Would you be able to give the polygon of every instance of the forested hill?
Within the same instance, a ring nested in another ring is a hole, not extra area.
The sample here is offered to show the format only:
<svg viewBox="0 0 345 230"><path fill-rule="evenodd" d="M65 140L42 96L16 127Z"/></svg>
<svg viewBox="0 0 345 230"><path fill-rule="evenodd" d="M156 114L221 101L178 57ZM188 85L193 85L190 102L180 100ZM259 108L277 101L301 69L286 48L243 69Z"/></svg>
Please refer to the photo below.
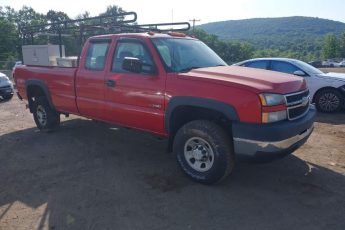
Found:
<svg viewBox="0 0 345 230"><path fill-rule="evenodd" d="M210 23L199 26L199 28L203 29L208 33L217 35L220 39L247 41L254 45L257 49L269 49L292 50L287 46L302 43L314 43L318 40L321 40L326 34L331 33L338 35L345 32L345 23L329 20L317 18L296 16L298 17L268 18L261 18L241 20L234 20Z"/></svg>

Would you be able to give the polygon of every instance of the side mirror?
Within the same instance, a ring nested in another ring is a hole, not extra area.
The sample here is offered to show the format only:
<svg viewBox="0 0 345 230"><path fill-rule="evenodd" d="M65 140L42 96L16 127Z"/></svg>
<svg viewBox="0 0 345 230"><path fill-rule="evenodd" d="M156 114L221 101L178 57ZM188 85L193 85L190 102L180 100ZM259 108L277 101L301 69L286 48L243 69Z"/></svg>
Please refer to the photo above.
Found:
<svg viewBox="0 0 345 230"><path fill-rule="evenodd" d="M127 71L135 73L141 73L142 71L142 63L140 59L132 57L125 57L122 63L122 68Z"/></svg>
<svg viewBox="0 0 345 230"><path fill-rule="evenodd" d="M140 59L133 57L125 57L122 63L122 69L123 69L130 72L137 73L152 74L156 74L156 69L154 65L148 64L143 63Z"/></svg>
<svg viewBox="0 0 345 230"><path fill-rule="evenodd" d="M306 73L300 70L298 70L293 73L294 75L303 77L306 76Z"/></svg>

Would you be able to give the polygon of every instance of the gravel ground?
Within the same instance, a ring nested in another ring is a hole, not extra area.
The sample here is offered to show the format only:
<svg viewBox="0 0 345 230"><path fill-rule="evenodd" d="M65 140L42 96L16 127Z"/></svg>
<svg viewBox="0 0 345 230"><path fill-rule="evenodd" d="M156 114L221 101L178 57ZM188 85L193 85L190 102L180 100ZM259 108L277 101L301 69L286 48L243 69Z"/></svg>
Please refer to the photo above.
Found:
<svg viewBox="0 0 345 230"><path fill-rule="evenodd" d="M325 115L318 115L314 133L306 144L292 155L278 161L266 164L258 164L239 162L234 172L224 183L214 186L204 186L191 181L182 174L173 155L166 152L166 141L145 133L96 122L75 116L63 119L61 128L52 133L40 133L35 126L31 115L25 108L25 103L13 98L10 102L0 102L0 230L17 229L163 229L256 229L288 229L320 229L345 230L345 114Z"/></svg>

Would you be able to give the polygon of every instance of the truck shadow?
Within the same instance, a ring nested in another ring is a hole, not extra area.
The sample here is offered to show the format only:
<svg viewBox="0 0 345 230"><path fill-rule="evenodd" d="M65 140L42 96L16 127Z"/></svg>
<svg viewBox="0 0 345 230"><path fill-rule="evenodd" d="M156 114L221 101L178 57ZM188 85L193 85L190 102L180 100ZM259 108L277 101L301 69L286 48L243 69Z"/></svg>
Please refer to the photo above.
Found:
<svg viewBox="0 0 345 230"><path fill-rule="evenodd" d="M7 223L14 227L19 223L11 219L11 215L20 215L13 210L19 201L29 210L42 209L40 218L34 218L27 213L19 219L33 219L25 228L36 229L223 229L323 229L330 225L332 229L341 229L345 226L344 213L345 201L344 197L345 185L344 176L323 167L306 162L293 155L281 160L267 164L254 164L240 163L231 177L221 184L213 186L205 186L192 182L183 175L178 167L172 155L165 152L167 142L147 134L113 126L81 119L64 121L61 128L54 133L44 134L33 128L7 134L0 136L0 211L0 223Z"/></svg>
<svg viewBox="0 0 345 230"><path fill-rule="evenodd" d="M345 124L345 110L338 113L331 114L323 113L318 112L316 118L316 122L328 124L337 125L341 125Z"/></svg>

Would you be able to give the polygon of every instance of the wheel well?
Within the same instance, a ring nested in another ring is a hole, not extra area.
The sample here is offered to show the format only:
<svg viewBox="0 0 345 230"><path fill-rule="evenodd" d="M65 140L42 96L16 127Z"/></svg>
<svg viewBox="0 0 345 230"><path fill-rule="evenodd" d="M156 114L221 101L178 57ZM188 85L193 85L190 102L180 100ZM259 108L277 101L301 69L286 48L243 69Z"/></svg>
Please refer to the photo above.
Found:
<svg viewBox="0 0 345 230"><path fill-rule="evenodd" d="M29 85L27 88L27 95L29 106L30 111L32 114L33 110L33 104L35 100L39 97L44 97L46 96L44 91L41 86L35 85Z"/></svg>
<svg viewBox="0 0 345 230"><path fill-rule="evenodd" d="M338 89L333 87L325 87L321 88L315 92L315 93L312 99L312 102L315 103L315 100L318 94L323 91L326 90L335 90L341 93L342 92Z"/></svg>
<svg viewBox="0 0 345 230"><path fill-rule="evenodd" d="M214 122L223 128L227 132L229 136L232 136L232 132L231 121L222 113L218 111L210 109L194 106L179 106L174 109L171 115L169 125L169 150L172 150L172 145L175 135L180 128L187 123L194 120L208 120Z"/></svg>

